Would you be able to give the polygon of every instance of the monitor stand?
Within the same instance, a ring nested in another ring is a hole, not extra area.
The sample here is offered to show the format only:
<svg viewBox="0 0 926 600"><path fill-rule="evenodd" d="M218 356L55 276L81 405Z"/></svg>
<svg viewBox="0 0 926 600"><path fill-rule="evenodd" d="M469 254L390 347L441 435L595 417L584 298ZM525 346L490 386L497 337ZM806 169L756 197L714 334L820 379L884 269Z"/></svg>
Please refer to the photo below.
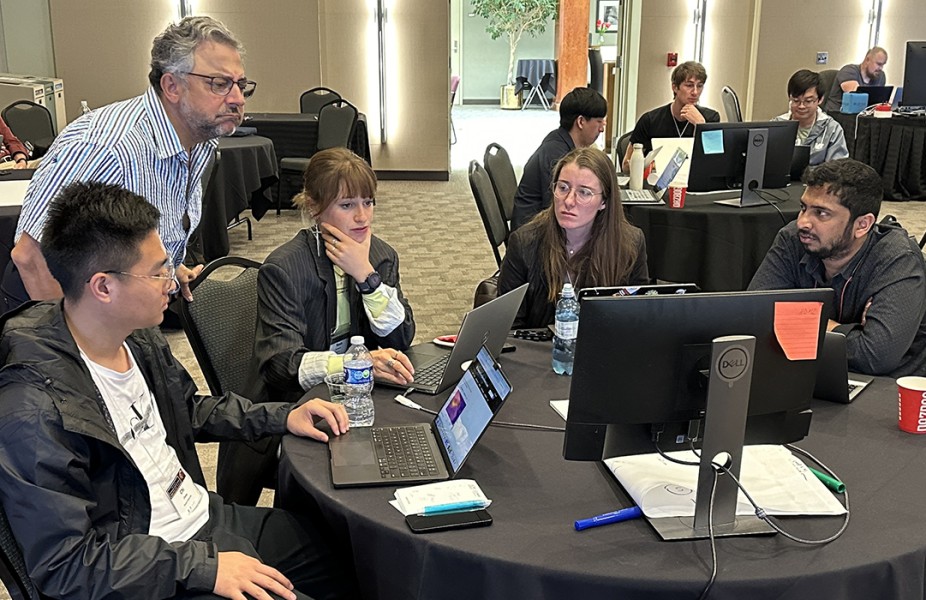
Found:
<svg viewBox="0 0 926 600"><path fill-rule="evenodd" d="M686 517L647 518L663 540L703 539L710 536L709 515L715 469L711 462L723 463L735 477L739 478L748 409L756 337L733 335L713 339L704 433L701 452L694 518ZM775 534L774 530L764 521L754 515L736 516L737 486L733 479L721 471L717 478L716 490L714 494L713 527L715 537Z"/></svg>
<svg viewBox="0 0 926 600"><path fill-rule="evenodd" d="M759 193L764 179L768 137L768 128L749 128L748 140L741 198L729 200L719 200L715 203L741 208L764 205L768 203Z"/></svg>

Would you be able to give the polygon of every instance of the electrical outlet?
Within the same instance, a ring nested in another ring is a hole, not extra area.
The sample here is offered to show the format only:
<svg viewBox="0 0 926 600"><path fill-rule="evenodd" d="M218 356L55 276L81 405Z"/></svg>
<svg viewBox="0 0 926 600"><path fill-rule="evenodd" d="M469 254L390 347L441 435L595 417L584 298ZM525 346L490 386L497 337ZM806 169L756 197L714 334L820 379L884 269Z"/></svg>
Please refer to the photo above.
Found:
<svg viewBox="0 0 926 600"><path fill-rule="evenodd" d="M816 64L821 65L827 64L828 60L828 52L816 52Z"/></svg>

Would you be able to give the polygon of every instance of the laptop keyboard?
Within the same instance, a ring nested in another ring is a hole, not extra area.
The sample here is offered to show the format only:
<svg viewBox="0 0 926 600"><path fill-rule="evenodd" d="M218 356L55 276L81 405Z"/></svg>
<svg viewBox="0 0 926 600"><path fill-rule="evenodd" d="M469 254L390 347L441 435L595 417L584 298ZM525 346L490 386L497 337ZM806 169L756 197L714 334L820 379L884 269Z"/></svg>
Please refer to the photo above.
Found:
<svg viewBox="0 0 926 600"><path fill-rule="evenodd" d="M620 192L622 201L633 202L658 202L659 200L652 191L646 190L639 190L621 189Z"/></svg>
<svg viewBox="0 0 926 600"><path fill-rule="evenodd" d="M446 367L449 361L450 353L443 356L435 362L420 369L416 368L414 375L415 383L426 386L431 386L435 387L439 385Z"/></svg>
<svg viewBox="0 0 926 600"><path fill-rule="evenodd" d="M395 427L374 427L371 432L380 472L383 479L429 476L438 476L438 470L436 460L432 453L427 430L417 426L399 426Z"/></svg>

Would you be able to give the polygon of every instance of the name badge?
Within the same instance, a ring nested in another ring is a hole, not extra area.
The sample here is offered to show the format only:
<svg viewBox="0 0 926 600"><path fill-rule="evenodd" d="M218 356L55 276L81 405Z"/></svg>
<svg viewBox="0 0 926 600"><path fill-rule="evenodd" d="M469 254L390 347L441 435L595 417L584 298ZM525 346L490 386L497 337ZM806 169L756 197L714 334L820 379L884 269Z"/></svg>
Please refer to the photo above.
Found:
<svg viewBox="0 0 926 600"><path fill-rule="evenodd" d="M198 506L201 498L201 490L187 473L181 467L167 488L166 492L175 510L180 517L184 517L192 515Z"/></svg>

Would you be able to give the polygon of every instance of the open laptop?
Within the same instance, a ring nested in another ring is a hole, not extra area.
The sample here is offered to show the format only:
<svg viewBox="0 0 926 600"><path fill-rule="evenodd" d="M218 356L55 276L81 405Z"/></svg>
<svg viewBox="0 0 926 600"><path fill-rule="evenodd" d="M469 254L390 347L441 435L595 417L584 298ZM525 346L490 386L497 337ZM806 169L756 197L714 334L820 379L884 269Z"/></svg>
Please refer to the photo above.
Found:
<svg viewBox="0 0 926 600"><path fill-rule="evenodd" d="M893 86L859 86L855 91L858 93L868 93L868 106L889 102L894 88Z"/></svg>
<svg viewBox="0 0 926 600"><path fill-rule="evenodd" d="M621 201L625 204L664 204L663 197L666 190L677 175L688 158L688 154L681 148L676 148L652 189L636 190L625 189L621 190ZM652 154L657 153L662 147L655 149Z"/></svg>
<svg viewBox="0 0 926 600"><path fill-rule="evenodd" d="M328 443L332 481L335 488L346 487L410 484L444 480L455 476L504 403L511 391L511 386L501 369L487 348L482 346L460 381L431 422L393 426L352 428L348 433L332 437Z"/></svg>
<svg viewBox="0 0 926 600"><path fill-rule="evenodd" d="M801 181L803 173L809 165L810 153L811 147L808 145L799 144L795 145L790 168L790 179L793 181Z"/></svg>
<svg viewBox="0 0 926 600"><path fill-rule="evenodd" d="M671 295L691 293L696 293L700 291L699 287L695 284L691 283L686 283L682 284L664 284L629 286L615 286L583 288L578 291L578 298L580 299L591 297L616 297L650 295Z"/></svg>
<svg viewBox="0 0 926 600"><path fill-rule="evenodd" d="M832 402L849 403L853 401L873 379L873 377L856 374L849 374L848 369L846 343L846 338L844 334L835 332L826 332L823 344L818 357L818 370L814 393L815 398Z"/></svg>
<svg viewBox="0 0 926 600"><path fill-rule="evenodd" d="M443 348L429 342L414 345L405 352L415 368L414 382L406 385L399 385L377 380L376 384L422 392L433 395L441 392L456 383L463 375L463 364L473 359L482 346L486 346L493 357L498 356L507 337L529 285L525 284L471 311L465 315L455 342L451 349Z"/></svg>

